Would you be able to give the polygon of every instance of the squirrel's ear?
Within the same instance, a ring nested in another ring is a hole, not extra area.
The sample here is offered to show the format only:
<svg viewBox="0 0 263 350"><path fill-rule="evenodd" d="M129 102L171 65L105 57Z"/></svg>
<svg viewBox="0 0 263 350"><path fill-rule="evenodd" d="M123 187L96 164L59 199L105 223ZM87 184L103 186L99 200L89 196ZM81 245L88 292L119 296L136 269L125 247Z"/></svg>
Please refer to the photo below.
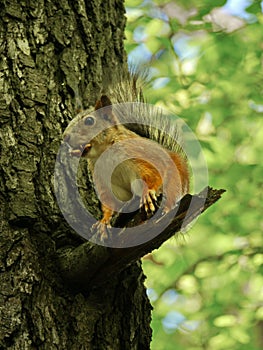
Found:
<svg viewBox="0 0 263 350"><path fill-rule="evenodd" d="M106 95L102 95L100 99L100 100L97 101L95 106L95 110L99 110L102 108L103 108L102 110L97 112L102 118L106 120L111 122L111 123L115 124L118 122L115 116L113 115L112 110L112 104L110 99Z"/></svg>
<svg viewBox="0 0 263 350"><path fill-rule="evenodd" d="M113 110L112 109L112 108L111 104L112 106L111 100L107 97L109 96L103 95L102 95L100 99L100 100L97 101L95 105L95 110L97 110L101 108L109 106L109 111ZM107 109L108 111L108 108Z"/></svg>

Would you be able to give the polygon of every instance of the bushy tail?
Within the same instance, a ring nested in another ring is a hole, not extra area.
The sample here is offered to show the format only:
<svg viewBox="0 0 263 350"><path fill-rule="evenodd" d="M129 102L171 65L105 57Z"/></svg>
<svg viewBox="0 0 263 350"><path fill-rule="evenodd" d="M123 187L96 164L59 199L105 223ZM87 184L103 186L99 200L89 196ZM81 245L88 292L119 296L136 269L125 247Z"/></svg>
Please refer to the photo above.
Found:
<svg viewBox="0 0 263 350"><path fill-rule="evenodd" d="M132 65L128 74L120 73L117 83L109 86L107 93L109 96L111 101L114 106L114 110L120 123L124 124L129 129L144 137L151 139L157 142L167 149L174 152L180 152L184 157L183 146L183 134L181 130L180 119L164 110L151 104L146 103L143 93L149 83L149 71L148 67Z"/></svg>

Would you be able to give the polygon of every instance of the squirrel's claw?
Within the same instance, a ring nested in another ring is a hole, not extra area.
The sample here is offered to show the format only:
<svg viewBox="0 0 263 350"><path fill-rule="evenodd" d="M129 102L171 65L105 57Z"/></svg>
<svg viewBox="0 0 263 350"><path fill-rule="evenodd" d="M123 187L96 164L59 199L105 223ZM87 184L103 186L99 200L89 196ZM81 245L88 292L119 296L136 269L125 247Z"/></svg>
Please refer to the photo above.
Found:
<svg viewBox="0 0 263 350"><path fill-rule="evenodd" d="M148 190L144 197L142 199L142 205L147 214L150 213L154 213L156 210L157 204L157 200L156 191L154 190Z"/></svg>
<svg viewBox="0 0 263 350"><path fill-rule="evenodd" d="M102 243L108 240L109 236L109 231L110 225L107 225L101 222L102 221L97 221L96 223L92 225L91 230L92 233L95 234Z"/></svg>

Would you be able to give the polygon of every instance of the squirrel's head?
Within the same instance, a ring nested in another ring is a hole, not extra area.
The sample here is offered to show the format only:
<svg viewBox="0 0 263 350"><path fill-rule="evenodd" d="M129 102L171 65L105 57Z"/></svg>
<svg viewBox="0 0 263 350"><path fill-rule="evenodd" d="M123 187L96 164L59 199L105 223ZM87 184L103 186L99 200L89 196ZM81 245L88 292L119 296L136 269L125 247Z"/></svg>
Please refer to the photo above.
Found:
<svg viewBox="0 0 263 350"><path fill-rule="evenodd" d="M118 121L112 110L112 104L110 100L106 95L102 95L100 99L96 102L94 110L92 112L87 110L80 113L70 122L63 135L64 137L64 141L70 146L72 155L80 157L83 156L90 158L96 157L97 155L105 150L105 146L107 146L108 138L111 133L112 128L117 127Z"/></svg>

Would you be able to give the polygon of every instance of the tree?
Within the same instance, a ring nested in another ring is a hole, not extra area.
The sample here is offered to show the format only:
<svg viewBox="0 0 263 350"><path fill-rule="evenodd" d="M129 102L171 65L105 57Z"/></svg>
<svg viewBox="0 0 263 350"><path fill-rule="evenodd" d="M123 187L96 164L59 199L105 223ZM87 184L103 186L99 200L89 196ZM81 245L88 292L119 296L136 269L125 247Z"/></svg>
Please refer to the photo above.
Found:
<svg viewBox="0 0 263 350"><path fill-rule="evenodd" d="M118 0L101 2L93 1L57 1L21 2L13 0L1 2L1 156L1 235L0 252L1 256L0 275L1 290L0 305L0 349L149 349L151 337L150 320L151 307L143 284L144 278L139 258L162 243L161 241L136 254L126 258L125 251L108 249L83 242L66 223L56 203L53 187L54 166L63 130L81 104L85 107L95 103L96 97L120 69L126 70L126 57L123 46L125 20L123 2ZM116 263L117 259L124 264L115 269L98 270L98 266ZM211 197L215 196L208 205L218 198L217 193L211 192Z"/></svg>

